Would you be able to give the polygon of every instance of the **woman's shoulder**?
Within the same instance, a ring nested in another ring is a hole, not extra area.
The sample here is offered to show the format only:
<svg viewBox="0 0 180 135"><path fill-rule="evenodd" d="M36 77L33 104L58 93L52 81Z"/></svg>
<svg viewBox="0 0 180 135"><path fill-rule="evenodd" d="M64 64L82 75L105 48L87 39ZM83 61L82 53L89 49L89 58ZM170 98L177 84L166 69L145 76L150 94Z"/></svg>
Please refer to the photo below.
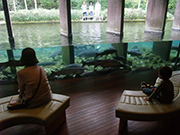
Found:
<svg viewBox="0 0 180 135"><path fill-rule="evenodd" d="M37 69L38 68L40 67L36 65L32 66L29 66L22 69L17 72L18 73L28 72L28 71L32 72L32 71ZM42 70L42 67L41 68Z"/></svg>

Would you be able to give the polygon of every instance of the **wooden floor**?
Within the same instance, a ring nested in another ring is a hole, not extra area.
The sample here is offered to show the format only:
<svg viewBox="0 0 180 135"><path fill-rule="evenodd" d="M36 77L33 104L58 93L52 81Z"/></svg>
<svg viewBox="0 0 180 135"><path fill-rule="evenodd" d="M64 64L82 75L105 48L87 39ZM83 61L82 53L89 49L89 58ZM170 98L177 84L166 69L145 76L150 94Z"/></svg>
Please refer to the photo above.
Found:
<svg viewBox="0 0 180 135"><path fill-rule="evenodd" d="M119 132L118 129L119 119L115 117L115 109L121 95L124 89L132 89L136 90L139 89L140 83L143 80L150 83L154 83L157 76L157 71L142 71L144 72L126 73L119 74L114 75L99 77L92 77L76 79L55 81L51 82L51 86L54 93L59 93L67 95L71 97L70 106L66 112L67 120L53 135L167 135L180 135L180 127L179 129L180 122L180 118L176 118L168 129L164 130L160 129L160 122L146 122L132 121L128 121L128 125L123 132ZM0 132L0 135L44 135L45 133L44 128L40 126L36 125L19 125L4 130ZM17 86L11 85L2 85L0 88L0 97L7 96L15 93Z"/></svg>

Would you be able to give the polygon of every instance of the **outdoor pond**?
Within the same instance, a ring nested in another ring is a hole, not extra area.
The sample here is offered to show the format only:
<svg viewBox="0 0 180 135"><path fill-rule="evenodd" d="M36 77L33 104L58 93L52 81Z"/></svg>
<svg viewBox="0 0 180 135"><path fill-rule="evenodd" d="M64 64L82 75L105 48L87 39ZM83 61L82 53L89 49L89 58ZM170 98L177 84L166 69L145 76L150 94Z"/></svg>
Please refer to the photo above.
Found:
<svg viewBox="0 0 180 135"><path fill-rule="evenodd" d="M30 46L35 48L44 47L51 47L56 46L67 45L67 39L64 37L60 35L60 24L58 23L49 23L47 24L30 24L12 25L14 36L16 49L24 48ZM84 45L110 43L116 43L120 42L120 37L118 36L106 33L107 23L72 23L72 35L73 33L72 45ZM159 41L158 36L152 37L149 35L144 34L145 24L145 22L125 22L124 25L124 33L123 37L122 42L134 42L155 41ZM8 36L7 32L6 25L0 25L0 48L1 50L5 49L9 49L10 47L8 40ZM165 32L162 40L167 41L171 39L171 33L172 21L167 21L166 23Z"/></svg>

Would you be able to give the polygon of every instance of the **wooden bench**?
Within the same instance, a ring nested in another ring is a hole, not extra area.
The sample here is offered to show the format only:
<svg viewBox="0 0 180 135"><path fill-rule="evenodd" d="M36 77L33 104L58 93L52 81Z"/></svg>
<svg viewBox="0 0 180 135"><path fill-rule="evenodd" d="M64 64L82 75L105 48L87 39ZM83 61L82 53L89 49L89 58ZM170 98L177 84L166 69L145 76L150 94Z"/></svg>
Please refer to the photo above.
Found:
<svg viewBox="0 0 180 135"><path fill-rule="evenodd" d="M162 104L157 101L158 100L153 100L153 102L147 101L144 98L148 96L141 91L125 90L123 93L117 106L115 112L116 117L120 118L119 126L119 130L121 130L126 126L127 122L127 120L146 121L164 121L172 118L175 117L180 114L180 71L173 71L173 74L171 78L169 79L173 82L174 88L174 99L172 104ZM157 77L156 84L154 85L158 85L161 81L161 79Z"/></svg>
<svg viewBox="0 0 180 135"><path fill-rule="evenodd" d="M65 122L66 118L65 110L69 107L70 103L70 97L64 95L58 94L53 94L53 97L51 101L45 105L41 106L37 108L29 109L25 109L9 110L8 111L7 106L12 96L10 96L3 98L0 99L0 131L9 127L21 124L36 124L41 125L45 127L46 134L50 135L57 130L58 127L64 122Z"/></svg>

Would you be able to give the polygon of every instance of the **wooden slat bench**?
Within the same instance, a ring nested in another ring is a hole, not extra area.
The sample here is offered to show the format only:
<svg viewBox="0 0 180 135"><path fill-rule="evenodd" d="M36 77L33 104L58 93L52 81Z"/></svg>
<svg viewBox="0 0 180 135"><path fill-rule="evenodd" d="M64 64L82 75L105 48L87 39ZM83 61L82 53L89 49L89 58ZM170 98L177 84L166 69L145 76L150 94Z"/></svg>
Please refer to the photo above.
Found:
<svg viewBox="0 0 180 135"><path fill-rule="evenodd" d="M64 122L65 122L66 118L65 110L69 107L70 103L70 97L68 96L63 95L59 94L53 94L53 97L51 101L45 105L38 107L39 108L25 109L9 110L8 111L7 106L12 96L5 97L0 99L0 131L9 127L21 124L36 124L41 125L45 127L46 134L50 135L54 132L55 132L58 127Z"/></svg>
<svg viewBox="0 0 180 135"><path fill-rule="evenodd" d="M116 108L115 113L116 117L120 118L119 126L119 130L122 130L125 125L126 127L127 121L127 120L146 121L161 121L167 120L176 116L180 114L180 71L173 71L173 74L171 78L169 79L173 82L174 88L174 99L172 104L162 104L155 100L152 101L154 102L147 101L144 99L148 96L141 91L128 90L124 90L124 91ZM156 85L158 85L160 83L161 79L159 78L157 78L155 86Z"/></svg>

